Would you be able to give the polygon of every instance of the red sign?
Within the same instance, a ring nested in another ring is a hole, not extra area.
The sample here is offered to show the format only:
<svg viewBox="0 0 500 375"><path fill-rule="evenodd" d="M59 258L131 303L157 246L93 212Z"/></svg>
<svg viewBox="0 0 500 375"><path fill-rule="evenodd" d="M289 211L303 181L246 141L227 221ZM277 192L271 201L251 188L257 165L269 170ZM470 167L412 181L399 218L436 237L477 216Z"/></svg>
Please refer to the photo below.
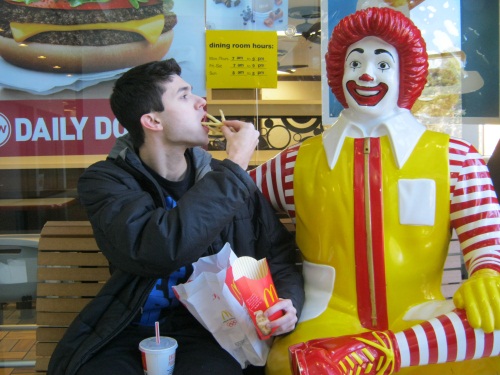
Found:
<svg viewBox="0 0 500 375"><path fill-rule="evenodd" d="M116 138L126 133L125 129L118 123L111 110L108 99L81 99L79 100L30 100L0 101L0 156L48 156L71 155L93 155L108 154L115 142Z"/></svg>

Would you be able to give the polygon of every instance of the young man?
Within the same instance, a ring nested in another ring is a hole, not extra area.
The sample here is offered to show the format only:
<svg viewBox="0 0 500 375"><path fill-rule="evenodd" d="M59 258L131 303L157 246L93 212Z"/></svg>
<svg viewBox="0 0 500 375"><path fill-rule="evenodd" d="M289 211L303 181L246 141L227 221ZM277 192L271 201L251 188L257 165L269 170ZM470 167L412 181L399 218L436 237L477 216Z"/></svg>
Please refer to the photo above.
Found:
<svg viewBox="0 0 500 375"><path fill-rule="evenodd" d="M175 298L171 286L186 281L192 271L192 263L204 256L217 253L227 241L238 256L250 256L258 259L267 258L280 301L266 311L266 316L282 309L284 316L270 323L270 327L277 327L276 335L293 331L304 300L302 278L294 264L294 240L282 225L245 170L257 143L258 133L252 124L238 121L225 121L222 131L227 141L227 159L220 161L213 160L209 153L198 147L208 144L208 129L201 124L205 116L206 101L192 92L192 87L180 77L181 69L174 60L153 62L133 68L117 80L110 100L112 109L120 123L128 130L128 136L119 140L107 159L90 166L81 176L78 186L79 197L87 211L98 245L109 261L112 275L97 297L81 312L55 350L49 366L49 373L54 375L143 374L138 344L141 340L155 335L154 323L159 320L161 335L176 338L178 345L174 374L243 374L240 366Z"/></svg>
<svg viewBox="0 0 500 375"><path fill-rule="evenodd" d="M326 63L328 82L333 92L345 108L334 125L323 133L287 150L250 173L277 209L285 210L296 219L297 242L304 256L304 270L314 270L313 278L304 273L307 288L326 298L314 300L316 311L309 313L309 294L303 313L304 318L294 332L276 341L268 358L269 374L283 375L291 372L288 361L290 350L293 373L316 374L455 374L498 374L500 365L500 326L500 208L484 161L471 144L445 134L429 131L409 111L425 85L427 73L427 55L424 40L415 25L400 12L385 7L361 10L344 18L335 28L329 42ZM448 251L451 229L456 229L470 277L455 294L453 301L445 301L441 292L442 271ZM309 280L321 280L317 285L309 286Z"/></svg>

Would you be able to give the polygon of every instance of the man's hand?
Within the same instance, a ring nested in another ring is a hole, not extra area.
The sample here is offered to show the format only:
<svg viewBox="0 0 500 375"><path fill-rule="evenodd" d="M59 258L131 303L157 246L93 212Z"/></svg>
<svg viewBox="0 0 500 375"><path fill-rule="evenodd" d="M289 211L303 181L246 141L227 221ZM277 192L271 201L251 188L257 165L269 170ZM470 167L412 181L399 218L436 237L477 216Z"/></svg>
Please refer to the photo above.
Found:
<svg viewBox="0 0 500 375"><path fill-rule="evenodd" d="M229 159L239 165L245 170L248 168L249 163L258 143L259 133L255 128L253 124L235 120L226 120L221 128L222 133L226 139L226 151Z"/></svg>
<svg viewBox="0 0 500 375"><path fill-rule="evenodd" d="M268 323L269 329L274 329L276 326L276 331L271 335L275 336L290 332L294 329L296 324L298 320L297 316L297 312L292 303L291 299L280 299L277 303L267 309L264 313L267 318L279 311L283 311L283 316L275 320Z"/></svg>
<svg viewBox="0 0 500 375"><path fill-rule="evenodd" d="M473 274L469 279L464 282L453 296L453 300L456 307L461 309L465 309L469 323L474 329L483 329L487 334L495 330L500 330L500 273L489 269L481 269Z"/></svg>

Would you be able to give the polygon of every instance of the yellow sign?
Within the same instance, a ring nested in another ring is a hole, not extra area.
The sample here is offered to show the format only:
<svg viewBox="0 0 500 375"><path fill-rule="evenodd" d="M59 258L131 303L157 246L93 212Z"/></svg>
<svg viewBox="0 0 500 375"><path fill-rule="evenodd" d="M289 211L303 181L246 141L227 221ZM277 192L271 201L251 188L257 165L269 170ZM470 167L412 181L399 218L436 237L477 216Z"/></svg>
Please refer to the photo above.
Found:
<svg viewBox="0 0 500 375"><path fill-rule="evenodd" d="M277 62L278 40L276 31L266 31L206 30L206 71L208 88L277 88Z"/></svg>

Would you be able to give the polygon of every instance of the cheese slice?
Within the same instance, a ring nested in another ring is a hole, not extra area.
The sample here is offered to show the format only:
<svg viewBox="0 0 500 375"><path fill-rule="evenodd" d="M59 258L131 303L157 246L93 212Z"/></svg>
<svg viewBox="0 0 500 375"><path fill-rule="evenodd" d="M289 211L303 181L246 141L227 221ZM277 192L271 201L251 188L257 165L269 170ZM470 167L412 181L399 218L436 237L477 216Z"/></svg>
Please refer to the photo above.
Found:
<svg viewBox="0 0 500 375"><path fill-rule="evenodd" d="M66 25L43 24L11 22L11 28L14 40L19 43L23 42L30 37L44 32L57 31L61 32L68 31L95 30L114 30L131 32L139 34L145 38L151 44L156 43L163 29L165 21L164 15L156 15L156 16L140 20L133 20L122 22L96 23L92 24Z"/></svg>

